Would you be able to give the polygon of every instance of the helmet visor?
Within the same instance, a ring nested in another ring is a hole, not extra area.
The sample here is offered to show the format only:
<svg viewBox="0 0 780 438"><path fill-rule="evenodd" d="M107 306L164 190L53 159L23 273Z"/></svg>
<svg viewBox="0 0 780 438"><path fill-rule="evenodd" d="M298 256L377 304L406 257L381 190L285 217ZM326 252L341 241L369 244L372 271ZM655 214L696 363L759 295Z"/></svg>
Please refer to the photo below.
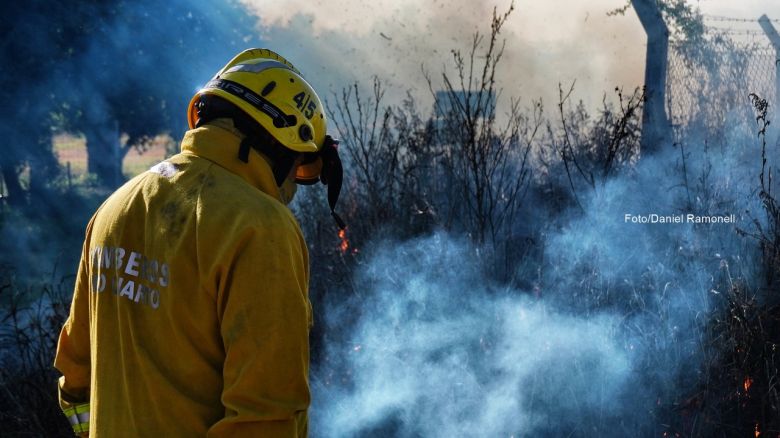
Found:
<svg viewBox="0 0 780 438"><path fill-rule="evenodd" d="M322 171L323 163L322 158L319 153L305 153L303 160L296 170L296 183L304 185L311 185L320 181L320 175Z"/></svg>

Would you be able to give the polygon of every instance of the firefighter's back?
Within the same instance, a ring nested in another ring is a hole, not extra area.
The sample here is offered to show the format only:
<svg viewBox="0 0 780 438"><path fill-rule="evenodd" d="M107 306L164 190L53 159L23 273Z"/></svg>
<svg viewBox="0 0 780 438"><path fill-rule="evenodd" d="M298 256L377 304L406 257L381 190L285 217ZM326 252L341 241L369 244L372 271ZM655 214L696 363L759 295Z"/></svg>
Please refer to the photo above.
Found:
<svg viewBox="0 0 780 438"><path fill-rule="evenodd" d="M223 363L225 359L221 338L217 298L221 272L218 258L229 256L241 234L264 220L281 234L293 229L279 225L287 221L280 204L209 160L188 154L180 154L128 182L109 198L96 214L89 239L91 288L90 300L91 338L93 436L204 436L209 427L226 414L220 400L223 387Z"/></svg>

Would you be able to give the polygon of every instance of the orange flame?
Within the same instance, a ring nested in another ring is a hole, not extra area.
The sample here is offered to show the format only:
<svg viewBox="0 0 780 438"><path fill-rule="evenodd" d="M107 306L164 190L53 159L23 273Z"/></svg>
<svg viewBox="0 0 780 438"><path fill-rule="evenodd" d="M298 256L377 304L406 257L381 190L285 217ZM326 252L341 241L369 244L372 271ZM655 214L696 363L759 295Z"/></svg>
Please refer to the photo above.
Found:
<svg viewBox="0 0 780 438"><path fill-rule="evenodd" d="M745 378L743 385L745 392L748 392L753 382L753 381L749 376Z"/></svg>
<svg viewBox="0 0 780 438"><path fill-rule="evenodd" d="M346 236L346 229L343 229L339 230L338 235L341 240L341 242L339 246L340 250L342 253L346 253L349 248L349 241Z"/></svg>
<svg viewBox="0 0 780 438"><path fill-rule="evenodd" d="M757 424L755 424L754 435L755 438L758 438L761 434L760 430L759 429L759 425Z"/></svg>

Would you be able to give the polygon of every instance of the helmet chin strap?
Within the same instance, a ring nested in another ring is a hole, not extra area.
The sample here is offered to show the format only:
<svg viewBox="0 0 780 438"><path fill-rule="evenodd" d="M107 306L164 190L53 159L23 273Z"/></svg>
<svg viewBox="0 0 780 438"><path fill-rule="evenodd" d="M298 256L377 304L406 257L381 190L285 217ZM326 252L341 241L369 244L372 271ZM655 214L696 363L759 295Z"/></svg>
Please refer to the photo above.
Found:
<svg viewBox="0 0 780 438"><path fill-rule="evenodd" d="M336 222L338 227L342 230L346 228L346 224L335 211L335 207L339 197L342 186L343 178L343 168L341 160L338 154L338 147L339 141L334 139L330 135L326 135L323 146L322 152L323 166L320 178L323 184L328 185L328 202L332 216Z"/></svg>

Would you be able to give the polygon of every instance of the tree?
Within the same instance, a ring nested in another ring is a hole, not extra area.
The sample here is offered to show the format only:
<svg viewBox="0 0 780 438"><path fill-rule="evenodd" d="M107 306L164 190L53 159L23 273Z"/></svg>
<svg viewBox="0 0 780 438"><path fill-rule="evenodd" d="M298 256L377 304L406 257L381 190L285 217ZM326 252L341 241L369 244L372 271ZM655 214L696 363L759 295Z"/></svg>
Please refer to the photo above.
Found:
<svg viewBox="0 0 780 438"><path fill-rule="evenodd" d="M129 3L116 0L108 14L92 16L94 22L88 31L89 46L75 58L72 66L77 85L68 100L78 113L71 115L71 127L86 135L89 171L97 176L99 181L110 188L122 183L122 161L132 147L144 151L150 138L165 132L177 138L186 130L186 106L195 89L213 74L214 66L225 62L254 37L254 19L238 5L228 0L217 2L187 2L183 0L162 3L151 0ZM121 135L127 135L126 141L120 141Z"/></svg>
<svg viewBox="0 0 780 438"><path fill-rule="evenodd" d="M25 201L26 195L19 178L22 171L28 165L31 169L30 190L40 191L57 172L57 165L51 148L52 120L51 116L62 102L63 92L61 85L66 71L63 67L73 53L84 46L82 19L87 4L83 2L51 2L35 0L23 3L13 2L6 5L0 15L0 61L5 66L0 72L0 98L9 106L0 125L0 138L4 140L3 152L0 156L0 168L9 196L9 201L17 204Z"/></svg>
<svg viewBox="0 0 780 438"><path fill-rule="evenodd" d="M177 0L162 3L150 0L131 2L121 0L61 1L34 0L7 5L0 19L0 57L5 68L0 73L0 97L14 106L0 125L5 151L0 156L0 167L11 202L27 198L19 177L24 168L30 168L30 190L42 189L59 172L51 144L52 133L57 130L84 134L87 140L88 168L106 187L113 187L122 182L121 162L132 147L143 150L147 139L161 133L179 136L186 127L186 106L195 89L212 74L214 69L253 39L254 18L232 0L214 2ZM127 135L127 142L120 142L121 135Z"/></svg>

